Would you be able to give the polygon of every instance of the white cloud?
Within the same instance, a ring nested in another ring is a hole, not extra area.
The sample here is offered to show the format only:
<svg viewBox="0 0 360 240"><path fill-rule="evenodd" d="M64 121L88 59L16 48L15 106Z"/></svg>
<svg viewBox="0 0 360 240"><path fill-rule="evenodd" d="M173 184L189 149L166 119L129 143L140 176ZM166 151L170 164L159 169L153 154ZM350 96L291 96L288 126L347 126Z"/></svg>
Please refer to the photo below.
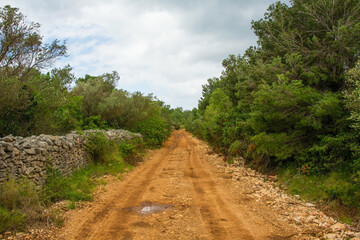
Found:
<svg viewBox="0 0 360 240"><path fill-rule="evenodd" d="M121 76L119 87L130 91L139 90L147 94L152 92L157 97L173 107L183 106L186 110L196 106L201 94L201 85L206 83L207 78L219 76L222 70L221 61L229 55L243 53L246 48L256 44L256 40L250 28L251 19L257 19L261 17L272 0L254 0L250 2L246 1L232 0L223 1L217 0L201 0L197 1L187 0L176 1L154 0L109 0L105 1L89 0L3 0L4 4L9 4L20 9L29 19L42 24L42 32L47 42L55 38L68 40L68 53L71 57L57 61L57 67L69 63L74 69L75 76L81 77L85 74L96 75L117 70Z"/></svg>

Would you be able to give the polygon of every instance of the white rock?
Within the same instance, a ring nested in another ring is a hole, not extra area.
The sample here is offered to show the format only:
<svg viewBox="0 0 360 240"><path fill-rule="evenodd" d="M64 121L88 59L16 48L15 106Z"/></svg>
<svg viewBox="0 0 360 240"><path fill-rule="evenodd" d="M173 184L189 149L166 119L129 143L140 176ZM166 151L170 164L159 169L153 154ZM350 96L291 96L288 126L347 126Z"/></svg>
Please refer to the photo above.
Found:
<svg viewBox="0 0 360 240"><path fill-rule="evenodd" d="M324 238L329 240L333 240L337 238L338 235L334 233L330 233L326 235L325 234Z"/></svg>
<svg viewBox="0 0 360 240"><path fill-rule="evenodd" d="M337 223L333 225L329 228L334 232L340 231L344 231L346 228L346 226L344 224L340 223Z"/></svg>
<svg viewBox="0 0 360 240"><path fill-rule="evenodd" d="M306 218L306 222L308 223L315 222L313 221L317 218L314 216L310 216Z"/></svg>

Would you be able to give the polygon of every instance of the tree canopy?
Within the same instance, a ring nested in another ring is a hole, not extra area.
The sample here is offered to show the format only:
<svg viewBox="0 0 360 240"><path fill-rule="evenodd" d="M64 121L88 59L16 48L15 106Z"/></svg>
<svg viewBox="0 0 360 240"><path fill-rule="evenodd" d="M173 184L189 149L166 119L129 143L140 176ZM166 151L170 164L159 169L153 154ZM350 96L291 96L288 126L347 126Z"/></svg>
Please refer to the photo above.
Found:
<svg viewBox="0 0 360 240"><path fill-rule="evenodd" d="M360 120L359 93L359 81L360 31L360 2L356 0L333 1L325 0L314 1L310 0L292 0L290 5L278 2L271 5L262 19L252 22L252 27L258 39L257 46L250 46L244 55L231 55L223 61L224 70L219 78L211 78L203 88L203 95L199 102L198 109L193 110L193 114L186 124L187 129L207 141L217 150L228 156L239 155L245 156L252 166L271 168L282 166L302 167L307 166L310 172L316 174L327 174L335 170L347 173L348 188L341 197L342 203L353 204L360 198L351 196L360 196L360 189L357 181L360 170L359 124Z"/></svg>
<svg viewBox="0 0 360 240"><path fill-rule="evenodd" d="M92 129L122 128L143 133L147 144L151 146L159 146L170 134L172 125L179 125L179 116L172 117L170 116L175 110L166 107L157 99L151 95L146 96L139 92L131 93L117 88L120 84L120 75L115 71L97 76L85 75L84 77L76 78L70 65L60 68L54 68L48 72L44 73L58 58L66 56L66 43L56 39L49 43L44 43L40 31L40 24L28 21L24 15L17 9L8 5L0 9L0 131L2 136L9 134L24 136L35 134L63 134L73 130Z"/></svg>

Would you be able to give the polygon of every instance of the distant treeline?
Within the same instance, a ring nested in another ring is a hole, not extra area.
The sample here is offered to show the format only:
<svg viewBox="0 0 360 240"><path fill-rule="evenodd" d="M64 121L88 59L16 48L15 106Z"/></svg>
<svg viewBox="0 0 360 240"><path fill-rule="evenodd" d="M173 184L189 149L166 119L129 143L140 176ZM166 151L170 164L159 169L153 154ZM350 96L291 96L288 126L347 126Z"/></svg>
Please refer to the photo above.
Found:
<svg viewBox="0 0 360 240"><path fill-rule="evenodd" d="M264 169L294 168L298 169L298 174L330 176L334 172L338 174L335 187L328 188L330 198L335 199L346 205L359 207L360 199L360 64L360 1L356 0L331 1L327 0L291 0L291 6L278 2L270 6L263 19L252 22L252 27L258 39L258 46L248 48L244 55L231 55L223 61L224 70L219 78L208 79L207 84L203 86L202 97L199 101L198 108L192 111L186 124L187 129L208 142L217 150L229 156L244 155L251 165Z"/></svg>
<svg viewBox="0 0 360 240"><path fill-rule="evenodd" d="M29 22L17 8L6 6L0 9L0 135L4 136L10 134L24 136L36 134L63 134L73 130L121 128L141 133L150 146L159 146L168 137L174 124L173 117L182 112L182 108L172 109L151 95L146 96L139 92L131 93L117 88L120 78L117 72L108 73L98 76L87 75L83 78L76 78L72 72L72 68L68 66L61 68L55 68L45 74L40 71L49 67L57 58L65 56L67 51L66 43L55 40L51 43L44 43L40 31L40 24Z"/></svg>

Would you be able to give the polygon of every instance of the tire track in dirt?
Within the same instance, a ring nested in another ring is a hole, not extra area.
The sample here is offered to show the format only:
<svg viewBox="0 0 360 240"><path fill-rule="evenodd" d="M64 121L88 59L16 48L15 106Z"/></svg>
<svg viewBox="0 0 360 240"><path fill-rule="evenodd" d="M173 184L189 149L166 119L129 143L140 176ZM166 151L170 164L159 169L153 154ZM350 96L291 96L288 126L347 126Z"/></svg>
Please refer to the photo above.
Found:
<svg viewBox="0 0 360 240"><path fill-rule="evenodd" d="M277 220L278 216L271 210L251 201L244 201L246 196L234 188L230 179L225 177L210 164L207 146L183 130L174 132L162 149L157 150L123 180L106 187L106 191L100 195L88 208L75 210L66 223L62 234L53 239L117 239L195 239L203 240L208 239L243 239L247 240L258 239L274 239L278 236L283 236L289 233L293 233L292 229ZM134 211L134 207L141 210L145 203L165 204L171 206L168 210L162 211L147 215Z"/></svg>
<svg viewBox="0 0 360 240"><path fill-rule="evenodd" d="M245 229L242 222L231 212L227 202L223 199L216 188L216 184L212 178L210 173L203 168L203 164L198 156L194 146L194 142L185 135L183 135L187 142L187 147L189 152L189 156L187 159L187 167L185 171L185 175L192 184L194 188L195 199L199 205L201 215L213 238L216 239L246 239L250 240L254 239L250 232Z"/></svg>
<svg viewBox="0 0 360 240"><path fill-rule="evenodd" d="M131 239L131 232L125 230L127 228L117 221L115 226L110 227L107 233L109 236L104 235L104 229L98 226L105 225L101 223L105 221L106 216L108 219L111 212L117 211L116 218L122 220L120 221L126 222L127 216L130 214L129 211L123 208L114 208L114 203L118 201L116 200L123 199L124 206L136 204L141 196L143 194L150 183L149 179L156 171L163 161L177 146L179 141L179 136L175 134L166 146L165 144L163 151L155 159L161 159L144 173L137 177L133 177L132 181L126 181L130 183L122 187L131 191L122 191L117 195L107 201L99 210L95 211L92 217L83 223L78 234L76 234L75 239L120 239L119 234L123 235L123 239Z"/></svg>
<svg viewBox="0 0 360 240"><path fill-rule="evenodd" d="M180 139L178 134L174 134L170 141L170 145L165 146L166 151L158 157L159 161L155 165L150 168L144 176L142 176L138 183L131 188L135 190L127 197L127 198L122 205L126 208L120 208L120 212L118 209L114 218L122 222L117 221L113 221L113 225L112 223L109 231L111 239L133 239L133 234L127 229L127 225L121 223L125 223L132 211L125 207L139 204L142 196L146 191L151 183L151 176L157 176L157 171L160 165L162 165L164 161L167 161L168 156L175 150L178 145ZM96 234L94 239L100 239L100 237L103 237L103 233ZM126 230L123 235L122 230Z"/></svg>

